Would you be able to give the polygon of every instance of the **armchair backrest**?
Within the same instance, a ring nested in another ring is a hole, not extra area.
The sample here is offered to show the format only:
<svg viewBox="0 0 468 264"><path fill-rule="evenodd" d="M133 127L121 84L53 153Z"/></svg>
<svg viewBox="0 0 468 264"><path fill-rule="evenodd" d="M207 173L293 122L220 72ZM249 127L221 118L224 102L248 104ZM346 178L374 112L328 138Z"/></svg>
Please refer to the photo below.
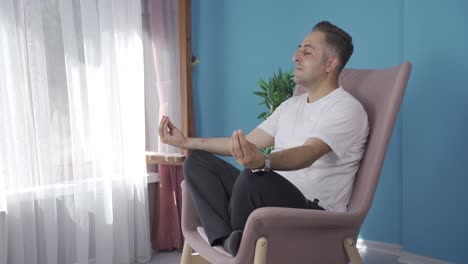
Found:
<svg viewBox="0 0 468 264"><path fill-rule="evenodd" d="M372 70L351 69L345 68L340 75L339 82L341 86L359 100L367 112L369 121L370 129L369 136L365 152L355 179L352 195L348 207L348 212L360 214L365 217L372 203L389 143L402 101L411 70L411 62L405 62L402 64L392 68ZM298 87L293 95L298 95L305 92L302 88Z"/></svg>

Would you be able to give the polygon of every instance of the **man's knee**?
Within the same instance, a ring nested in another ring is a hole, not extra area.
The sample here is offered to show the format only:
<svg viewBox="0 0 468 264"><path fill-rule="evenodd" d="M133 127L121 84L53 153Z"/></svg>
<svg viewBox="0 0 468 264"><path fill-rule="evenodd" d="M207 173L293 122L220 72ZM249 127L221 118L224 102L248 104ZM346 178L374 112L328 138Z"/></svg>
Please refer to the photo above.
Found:
<svg viewBox="0 0 468 264"><path fill-rule="evenodd" d="M199 165L201 161L205 160L208 155L212 155L210 153L202 150L193 150L188 156L185 160L183 165L184 167L184 171L186 168L188 169L192 168L191 167Z"/></svg>
<svg viewBox="0 0 468 264"><path fill-rule="evenodd" d="M255 173L254 173L249 169L244 169L239 176L236 181L236 188L245 192L254 192L263 185L264 179L265 176L263 172Z"/></svg>
<svg viewBox="0 0 468 264"><path fill-rule="evenodd" d="M193 150L188 156L185 160L183 166L184 174L184 178L190 182L192 179L192 177L196 177L197 173L192 173L198 168L202 165L207 162L212 155L211 153L201 150Z"/></svg>

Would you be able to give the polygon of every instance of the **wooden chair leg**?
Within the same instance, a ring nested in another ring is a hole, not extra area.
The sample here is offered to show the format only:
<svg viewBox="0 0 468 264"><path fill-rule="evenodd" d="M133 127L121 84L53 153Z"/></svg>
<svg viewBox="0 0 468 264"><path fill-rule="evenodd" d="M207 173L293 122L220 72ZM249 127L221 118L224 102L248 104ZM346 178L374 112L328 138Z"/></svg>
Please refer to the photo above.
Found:
<svg viewBox="0 0 468 264"><path fill-rule="evenodd" d="M192 249L188 242L186 240L184 243L182 255L180 264L211 264L203 258L197 253L192 253Z"/></svg>
<svg viewBox="0 0 468 264"><path fill-rule="evenodd" d="M362 264L362 260L355 243L353 239L349 238L345 238L343 242L345 250L350 260L351 264Z"/></svg>
<svg viewBox="0 0 468 264"><path fill-rule="evenodd" d="M188 242L186 240L184 243L183 250L181 258L181 260L180 264L192 264L192 249Z"/></svg>
<svg viewBox="0 0 468 264"><path fill-rule="evenodd" d="M267 239L264 237L260 237L256 242L255 252L254 259L254 264L266 264L266 259L268 246Z"/></svg>
<svg viewBox="0 0 468 264"><path fill-rule="evenodd" d="M202 257L197 253L193 253L192 256L192 264L210 264L210 262L209 262Z"/></svg>

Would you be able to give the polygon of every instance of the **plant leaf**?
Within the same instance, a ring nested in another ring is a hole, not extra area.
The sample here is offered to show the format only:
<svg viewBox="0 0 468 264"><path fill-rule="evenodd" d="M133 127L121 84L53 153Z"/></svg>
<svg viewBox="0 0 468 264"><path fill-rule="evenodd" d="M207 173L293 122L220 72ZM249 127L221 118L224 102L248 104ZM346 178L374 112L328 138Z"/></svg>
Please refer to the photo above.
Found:
<svg viewBox="0 0 468 264"><path fill-rule="evenodd" d="M262 112L261 114L257 116L257 119L262 119L266 117L267 113L266 112Z"/></svg>
<svg viewBox="0 0 468 264"><path fill-rule="evenodd" d="M255 91L254 94L261 97L265 98L269 95L265 92L263 92Z"/></svg>
<svg viewBox="0 0 468 264"><path fill-rule="evenodd" d="M296 86L294 79L294 69L292 69L287 72L283 71L280 66L277 73L274 72L268 79L268 83L262 78L258 79L258 84L262 90L258 91L255 91L254 94L263 98L264 100L258 104L260 105L265 105L268 110L269 111L261 113L258 117L259 119L266 118L283 102L293 95L294 90Z"/></svg>
<svg viewBox="0 0 468 264"><path fill-rule="evenodd" d="M261 78L258 82L258 83L262 90L267 91L268 89L268 84L262 79Z"/></svg>

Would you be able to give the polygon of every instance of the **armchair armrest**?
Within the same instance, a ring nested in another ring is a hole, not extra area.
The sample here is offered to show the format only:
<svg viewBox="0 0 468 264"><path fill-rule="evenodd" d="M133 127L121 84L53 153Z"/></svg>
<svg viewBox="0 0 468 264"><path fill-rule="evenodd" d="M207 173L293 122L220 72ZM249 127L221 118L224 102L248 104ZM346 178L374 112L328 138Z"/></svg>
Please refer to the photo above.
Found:
<svg viewBox="0 0 468 264"><path fill-rule="evenodd" d="M182 191L182 214L181 225L184 236L186 232L192 230L196 230L197 227L201 225L191 197L191 195L186 184L185 185L185 181L182 181L181 185Z"/></svg>
<svg viewBox="0 0 468 264"><path fill-rule="evenodd" d="M285 228L304 229L320 229L324 228L329 229L346 229L359 227L363 217L358 214L354 213L330 212L317 210L289 208L271 207L264 207L256 210L250 215L246 224L246 229L252 229L256 230L264 228L268 230L272 230Z"/></svg>
<svg viewBox="0 0 468 264"><path fill-rule="evenodd" d="M272 207L264 207L256 210L249 216L244 231L246 244L252 243L262 236L268 239L282 239L286 237L290 237L294 240L296 239L305 241L312 243L325 237L327 241L333 241L340 244L346 236L355 239L358 234L364 216L354 213L343 213L304 209Z"/></svg>
<svg viewBox="0 0 468 264"><path fill-rule="evenodd" d="M239 251L247 251L254 248L256 240L264 236L268 241L268 251L274 252L284 250L289 252L289 256L297 255L302 256L307 255L307 258L317 260L317 263L331 263L329 259L325 258L330 254L322 254L326 251L333 249L333 264L346 259L346 254L343 247L343 240L348 237L355 240L359 232L362 221L364 216L358 213L350 213L330 212L317 210L273 207L263 207L255 210L248 218L245 228ZM282 263L283 259L276 257L277 263ZM342 250L335 250L338 246ZM324 250L313 250L320 248Z"/></svg>

